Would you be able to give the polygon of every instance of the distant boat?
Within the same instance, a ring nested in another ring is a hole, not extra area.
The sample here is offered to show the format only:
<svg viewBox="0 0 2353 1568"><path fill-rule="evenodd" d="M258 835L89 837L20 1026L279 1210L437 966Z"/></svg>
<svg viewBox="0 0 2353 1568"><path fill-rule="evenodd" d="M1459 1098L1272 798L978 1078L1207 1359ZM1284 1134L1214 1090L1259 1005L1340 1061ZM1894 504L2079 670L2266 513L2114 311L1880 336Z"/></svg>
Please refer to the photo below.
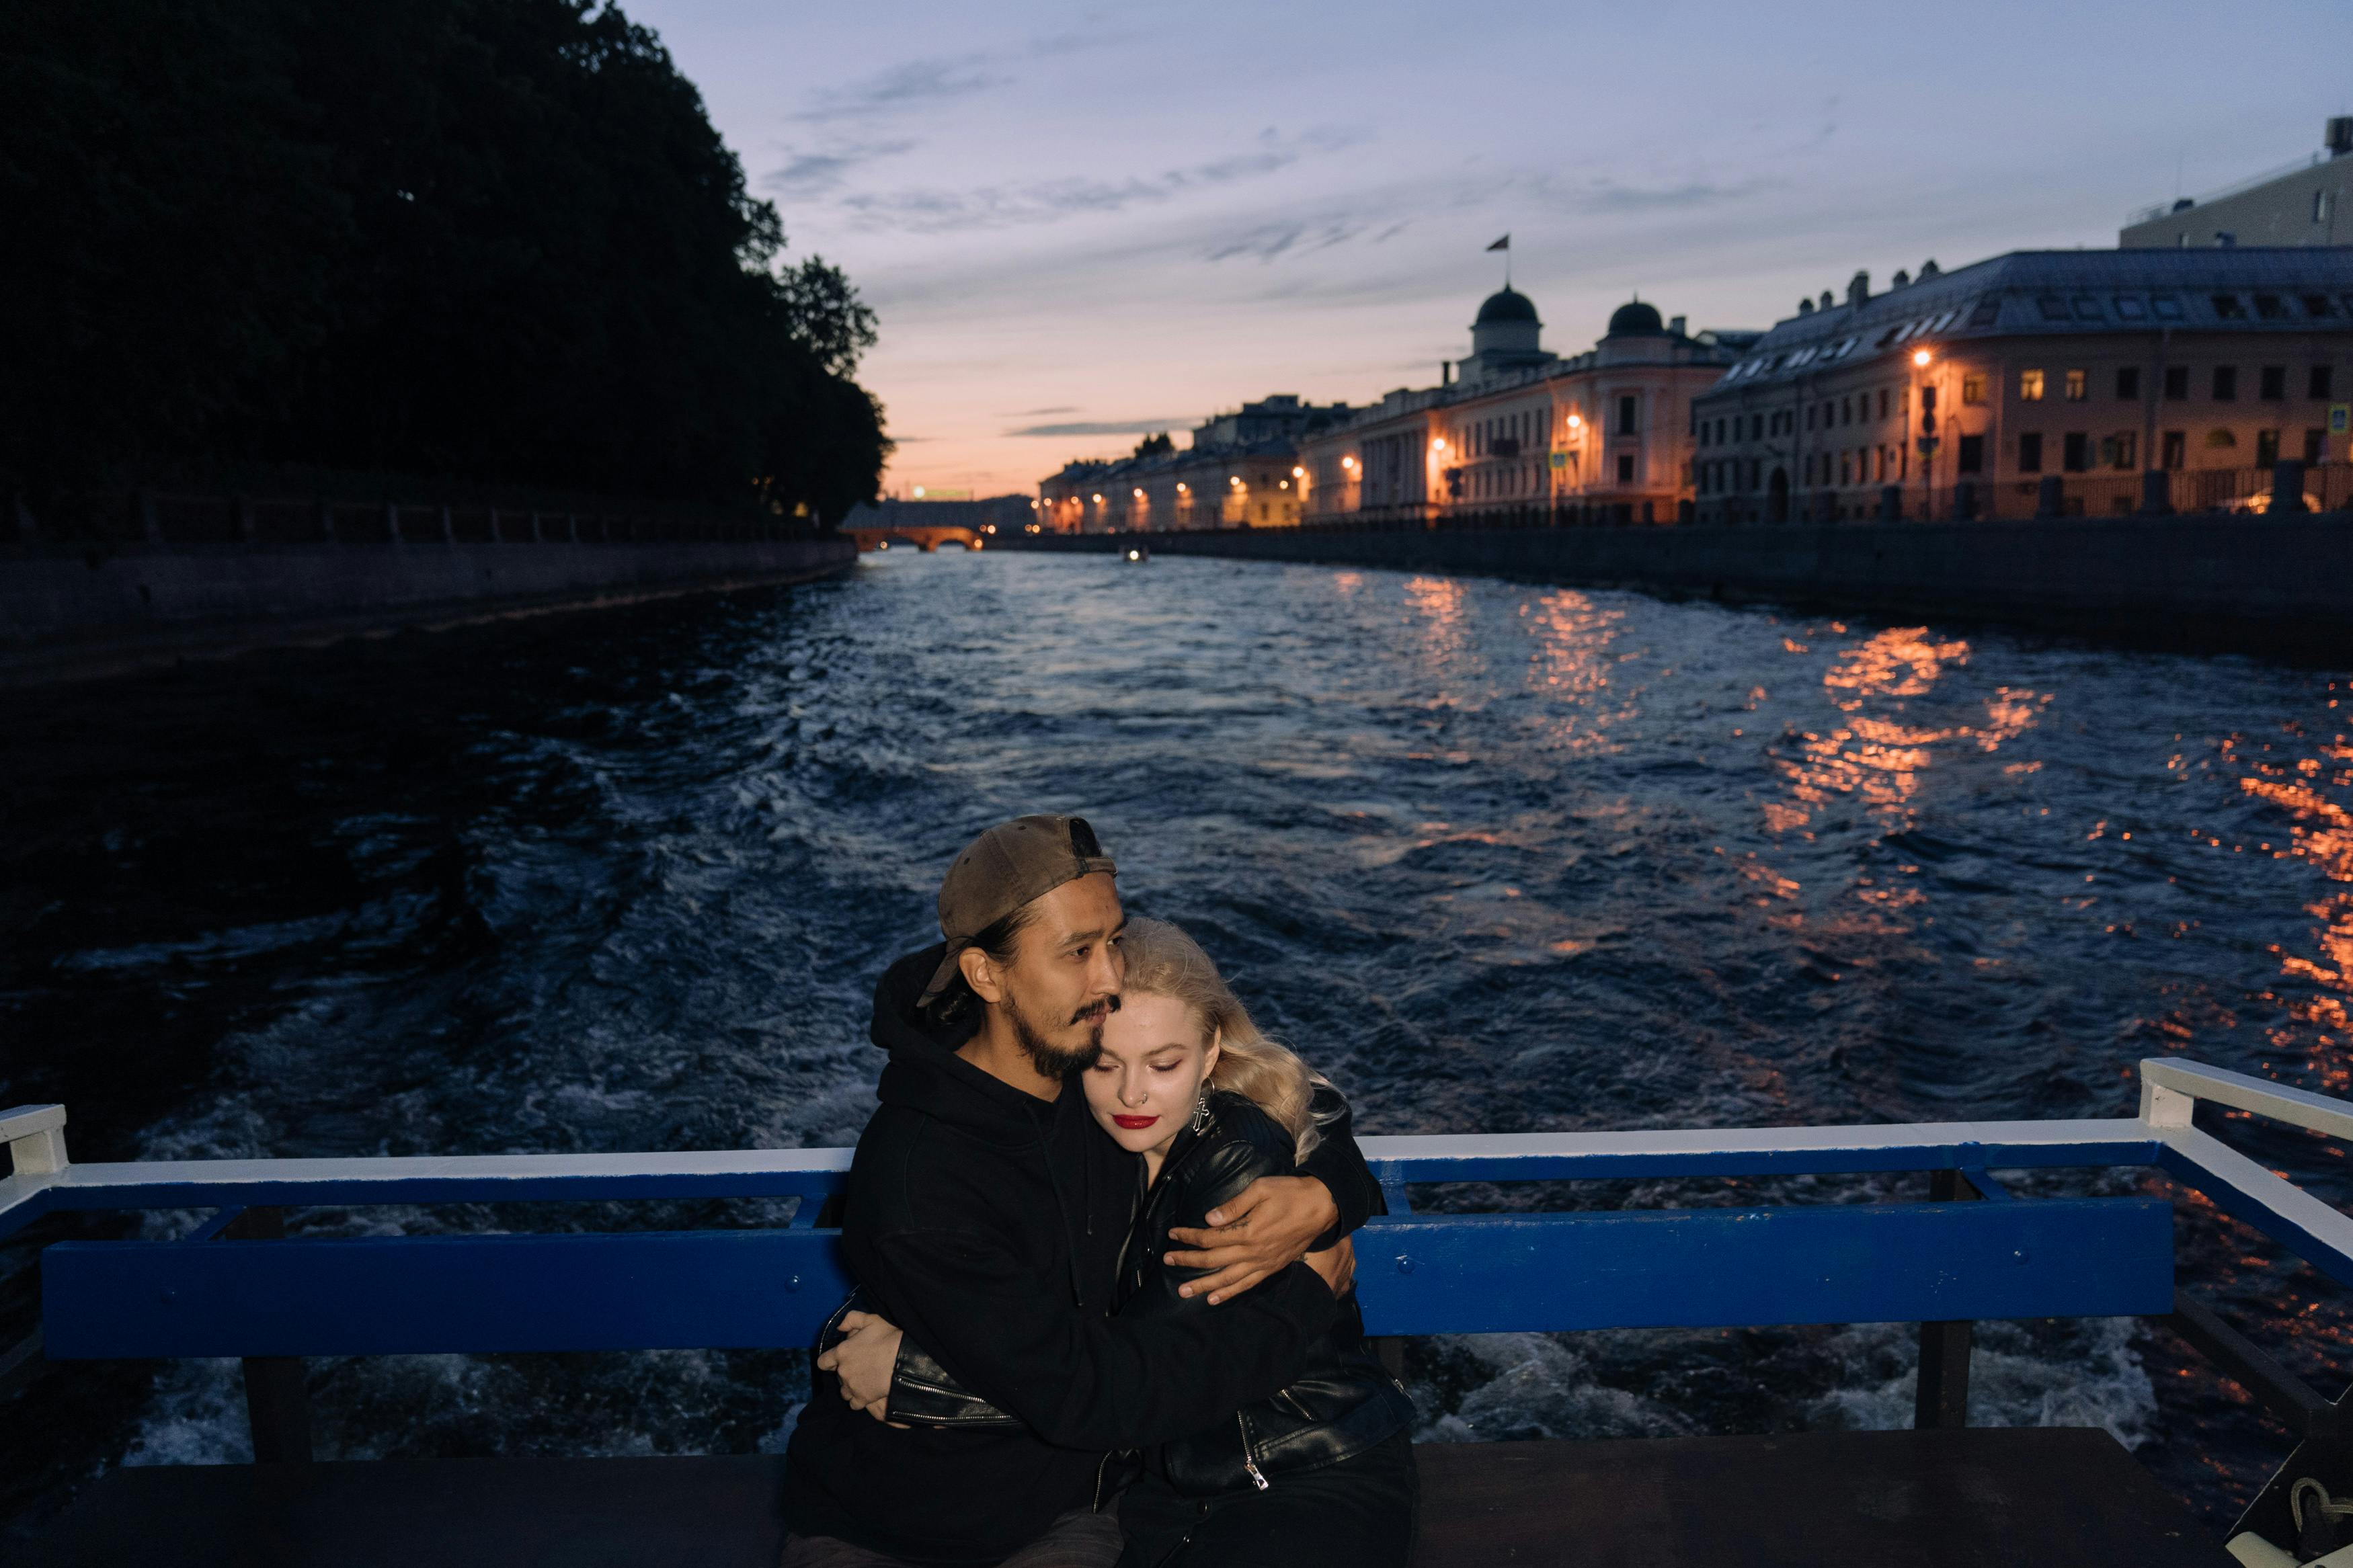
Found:
<svg viewBox="0 0 2353 1568"><path fill-rule="evenodd" d="M1132 545L1125 550L1124 557L1126 562L1137 563L1147 563L1150 558L1150 552L1146 547L1140 545Z"/></svg>

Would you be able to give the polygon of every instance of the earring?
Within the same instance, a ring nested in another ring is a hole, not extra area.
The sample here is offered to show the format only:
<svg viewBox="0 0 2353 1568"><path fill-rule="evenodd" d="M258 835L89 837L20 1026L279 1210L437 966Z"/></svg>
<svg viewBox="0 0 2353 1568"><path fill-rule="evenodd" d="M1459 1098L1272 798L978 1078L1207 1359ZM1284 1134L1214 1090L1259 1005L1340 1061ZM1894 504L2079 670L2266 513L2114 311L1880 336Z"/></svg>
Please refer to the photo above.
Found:
<svg viewBox="0 0 2353 1568"><path fill-rule="evenodd" d="M1206 1089L1197 1092L1197 1101L1189 1123L1190 1131L1197 1135L1206 1132L1210 1124L1211 1113L1207 1101Z"/></svg>

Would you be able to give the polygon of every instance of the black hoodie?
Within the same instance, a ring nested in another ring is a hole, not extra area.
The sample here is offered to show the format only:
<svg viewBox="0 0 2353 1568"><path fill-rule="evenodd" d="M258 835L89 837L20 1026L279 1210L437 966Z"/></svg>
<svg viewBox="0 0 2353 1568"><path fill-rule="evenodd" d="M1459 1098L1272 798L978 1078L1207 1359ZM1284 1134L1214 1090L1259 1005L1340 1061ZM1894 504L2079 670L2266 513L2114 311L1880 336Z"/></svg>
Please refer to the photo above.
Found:
<svg viewBox="0 0 2353 1568"><path fill-rule="evenodd" d="M1212 1312L1140 1321L1109 1315L1117 1262L1137 1193L1134 1162L1094 1125L1076 1080L1050 1105L990 1076L953 1054L970 1032L941 1031L913 1005L944 950L937 946L894 963L877 988L872 1038L891 1053L876 1111L857 1145L843 1218L844 1251L852 1274L879 1310L965 1385L1023 1422L1028 1429L892 1428L844 1404L832 1376L818 1372L788 1447L785 1517L794 1534L833 1536L913 1563L992 1564L1041 1533L1057 1515L1093 1501L1105 1453L1194 1433L1293 1382L1336 1311L1333 1296L1314 1272L1298 1264ZM1379 1196L1350 1140L1333 1140L1349 1152L1335 1172L1311 1168L1333 1190L1344 1231L1362 1222Z"/></svg>

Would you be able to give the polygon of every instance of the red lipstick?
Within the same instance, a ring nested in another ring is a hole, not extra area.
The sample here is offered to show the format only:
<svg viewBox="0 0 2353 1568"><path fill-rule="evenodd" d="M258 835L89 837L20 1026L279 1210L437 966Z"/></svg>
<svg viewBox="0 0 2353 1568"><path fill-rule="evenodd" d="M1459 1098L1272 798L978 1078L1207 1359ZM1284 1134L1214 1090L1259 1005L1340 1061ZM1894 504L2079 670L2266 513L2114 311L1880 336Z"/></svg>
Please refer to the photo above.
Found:
<svg viewBox="0 0 2353 1568"><path fill-rule="evenodd" d="M1157 1114L1150 1115L1115 1115L1113 1119L1117 1126L1124 1130L1135 1131L1146 1129L1153 1125L1160 1119Z"/></svg>

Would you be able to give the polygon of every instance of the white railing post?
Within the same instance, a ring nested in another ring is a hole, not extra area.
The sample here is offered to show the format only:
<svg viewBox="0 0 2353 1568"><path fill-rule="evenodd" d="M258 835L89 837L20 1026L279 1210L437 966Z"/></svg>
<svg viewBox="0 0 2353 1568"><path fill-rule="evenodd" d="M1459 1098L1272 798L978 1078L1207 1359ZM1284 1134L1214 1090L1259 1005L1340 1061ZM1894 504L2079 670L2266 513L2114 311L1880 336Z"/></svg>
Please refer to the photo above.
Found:
<svg viewBox="0 0 2353 1568"><path fill-rule="evenodd" d="M0 1113L0 1141L7 1143L15 1173L21 1176L51 1174L63 1171L69 1163L63 1131L68 1117L62 1104L17 1107Z"/></svg>

